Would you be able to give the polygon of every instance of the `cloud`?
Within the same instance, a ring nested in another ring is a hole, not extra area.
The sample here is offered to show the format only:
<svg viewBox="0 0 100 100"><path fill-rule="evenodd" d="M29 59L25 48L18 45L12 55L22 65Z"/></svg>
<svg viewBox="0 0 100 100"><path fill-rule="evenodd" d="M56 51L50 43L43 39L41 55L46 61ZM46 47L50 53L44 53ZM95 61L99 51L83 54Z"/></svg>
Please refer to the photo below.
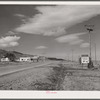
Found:
<svg viewBox="0 0 100 100"><path fill-rule="evenodd" d="M14 35L18 33L11 31L7 31L9 32L5 34L8 35Z"/></svg>
<svg viewBox="0 0 100 100"><path fill-rule="evenodd" d="M48 47L44 46L40 46L36 47L36 49L46 49Z"/></svg>
<svg viewBox="0 0 100 100"><path fill-rule="evenodd" d="M22 14L16 14L13 16L17 16L21 18L25 18L26 16Z"/></svg>
<svg viewBox="0 0 100 100"><path fill-rule="evenodd" d="M84 40L80 39L76 39L78 40L74 40L68 44L74 45L82 43Z"/></svg>
<svg viewBox="0 0 100 100"><path fill-rule="evenodd" d="M39 13L34 16L30 18L29 19L28 17L26 22L21 24L20 26L15 29L17 32L21 32L31 34L41 34L46 36L57 35L65 34L66 33L66 29L67 29L72 26L87 20L99 14L100 14L100 6L96 5L64 5L66 6L62 5L64 6L40 6L36 7L36 9ZM17 16L19 16L18 14Z"/></svg>
<svg viewBox="0 0 100 100"><path fill-rule="evenodd" d="M13 15L16 16L22 19L20 20L24 23L26 23L27 19L27 16L26 16L22 14L17 14Z"/></svg>
<svg viewBox="0 0 100 100"><path fill-rule="evenodd" d="M19 45L17 41L21 38L17 36L8 36L0 38L0 47L4 48L7 47L11 47Z"/></svg>
<svg viewBox="0 0 100 100"><path fill-rule="evenodd" d="M82 48L84 48L89 47L89 43L83 43L79 46Z"/></svg>
<svg viewBox="0 0 100 100"><path fill-rule="evenodd" d="M84 32L82 33L76 33L62 36L55 39L57 42L64 43L68 43L72 45L78 44L83 42L82 38L81 40L79 36L86 34L88 33Z"/></svg>

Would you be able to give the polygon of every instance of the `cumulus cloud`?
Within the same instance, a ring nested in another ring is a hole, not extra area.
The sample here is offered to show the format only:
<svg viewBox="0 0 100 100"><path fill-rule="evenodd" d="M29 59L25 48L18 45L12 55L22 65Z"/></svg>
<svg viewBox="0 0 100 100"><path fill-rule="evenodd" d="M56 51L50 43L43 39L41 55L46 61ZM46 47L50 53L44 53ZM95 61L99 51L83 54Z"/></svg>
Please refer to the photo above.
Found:
<svg viewBox="0 0 100 100"><path fill-rule="evenodd" d="M22 23L22 25L21 25L15 29L17 32L21 32L33 34L40 34L48 36L55 35L53 36L58 35L64 34L66 33L66 29L67 29L72 26L87 20L99 14L100 14L100 6L96 5L64 5L60 6L42 6L36 7L36 11L37 9L39 13L34 16L30 18L27 18L27 22L26 23ZM21 15L16 15L19 16Z"/></svg>
<svg viewBox="0 0 100 100"><path fill-rule="evenodd" d="M89 43L83 43L79 46L82 48L84 48L89 47Z"/></svg>
<svg viewBox="0 0 100 100"><path fill-rule="evenodd" d="M55 39L57 42L64 43L68 43L72 45L78 44L83 42L82 38L81 40L79 36L86 34L86 32L82 32L84 33L76 33L62 36Z"/></svg>
<svg viewBox="0 0 100 100"><path fill-rule="evenodd" d="M0 47L4 48L7 47L11 47L19 45L18 44L18 42L17 41L21 38L17 36L8 36L0 38Z"/></svg>
<svg viewBox="0 0 100 100"><path fill-rule="evenodd" d="M36 49L46 49L48 47L44 46L40 46L36 47Z"/></svg>

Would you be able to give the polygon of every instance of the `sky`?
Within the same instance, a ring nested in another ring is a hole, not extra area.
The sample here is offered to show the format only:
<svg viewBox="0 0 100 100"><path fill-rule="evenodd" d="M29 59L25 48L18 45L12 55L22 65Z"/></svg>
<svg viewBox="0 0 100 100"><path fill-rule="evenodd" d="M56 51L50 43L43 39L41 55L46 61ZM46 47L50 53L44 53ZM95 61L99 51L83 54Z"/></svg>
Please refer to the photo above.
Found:
<svg viewBox="0 0 100 100"><path fill-rule="evenodd" d="M54 5L56 6L48 5L21 5L0 5L0 49L9 50L13 50L28 54L33 54L43 55L51 57L56 57L68 59L71 59L72 55L72 51L73 53L74 59L77 59L80 55L85 54L89 54L89 34L85 25L94 25L93 30L91 33L92 52L92 56L94 60L95 50L95 44L96 46L97 59L100 60L100 44L99 46L100 40L100 6L98 5Z"/></svg>

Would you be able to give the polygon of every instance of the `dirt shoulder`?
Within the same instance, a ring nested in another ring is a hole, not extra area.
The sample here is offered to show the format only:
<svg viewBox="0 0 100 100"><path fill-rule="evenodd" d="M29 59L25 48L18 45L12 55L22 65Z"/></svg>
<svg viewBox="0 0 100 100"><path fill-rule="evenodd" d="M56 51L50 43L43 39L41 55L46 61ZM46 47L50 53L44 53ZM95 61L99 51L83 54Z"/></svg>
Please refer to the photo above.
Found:
<svg viewBox="0 0 100 100"><path fill-rule="evenodd" d="M18 72L0 77L0 90L40 90L38 91L45 90L69 90L73 91L73 90L77 91L78 90L82 91L84 90L88 91L93 90L100 90L100 68L91 70L80 68L81 67L76 64L78 63L73 64L67 63L53 63L55 62L51 63L51 64L38 67L26 70L19 72Z"/></svg>
<svg viewBox="0 0 100 100"><path fill-rule="evenodd" d="M86 69L79 67L79 66L78 64L75 68L75 64L74 66L69 66L66 64L64 65L66 69L66 75L62 85L64 90L69 90L74 91L72 90L77 91L85 91L83 90L88 91L95 91L100 90L100 68L88 69L84 68ZM69 73L71 74L68 74Z"/></svg>
<svg viewBox="0 0 100 100"><path fill-rule="evenodd" d="M34 68L30 70L30 69L28 70L15 73L8 75L7 75L0 77L0 90L61 90L62 86L61 88L60 85L63 79L63 74L64 68L61 66L57 64L51 64L47 65Z"/></svg>

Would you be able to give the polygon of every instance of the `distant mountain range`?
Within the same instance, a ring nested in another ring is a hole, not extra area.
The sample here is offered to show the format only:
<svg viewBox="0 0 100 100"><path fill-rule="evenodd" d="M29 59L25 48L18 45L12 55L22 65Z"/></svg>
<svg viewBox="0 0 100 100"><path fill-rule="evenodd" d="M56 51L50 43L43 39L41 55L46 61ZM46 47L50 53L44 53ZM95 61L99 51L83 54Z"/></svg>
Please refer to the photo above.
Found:
<svg viewBox="0 0 100 100"><path fill-rule="evenodd" d="M35 55L24 54L16 51L9 51L1 49L0 50L0 58L1 58L7 54L7 53L11 53L15 55L16 57L17 58L22 57L26 57L31 56L31 57Z"/></svg>

